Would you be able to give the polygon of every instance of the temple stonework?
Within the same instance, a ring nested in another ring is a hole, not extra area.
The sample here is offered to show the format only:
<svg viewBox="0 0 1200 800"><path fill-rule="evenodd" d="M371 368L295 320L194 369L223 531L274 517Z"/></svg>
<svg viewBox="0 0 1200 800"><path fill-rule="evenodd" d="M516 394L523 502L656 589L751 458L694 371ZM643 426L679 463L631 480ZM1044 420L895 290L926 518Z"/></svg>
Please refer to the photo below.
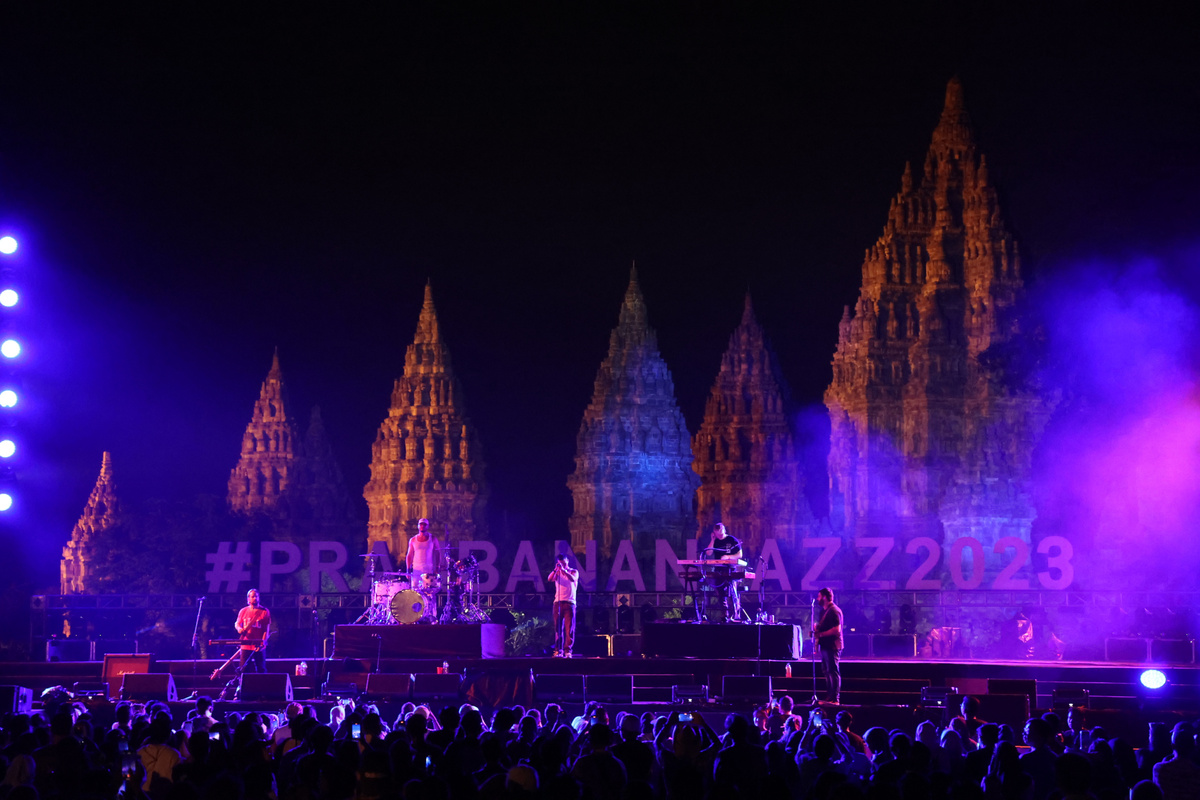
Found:
<svg viewBox="0 0 1200 800"><path fill-rule="evenodd" d="M291 486L298 479L301 444L295 420L288 415L287 393L277 351L253 409L251 419L243 436L240 458L229 477L227 499L230 509L238 513L265 513L271 515L286 516L290 515Z"/></svg>
<svg viewBox="0 0 1200 800"><path fill-rule="evenodd" d="M653 553L655 539L667 539L677 548L695 531L694 494L699 482L692 468L693 459L687 427L676 402L672 376L657 348L656 334L648 324L646 308L634 269L620 312L618 324L611 334L608 354L599 368L590 405L586 408L577 439L576 469L566 482L573 496L574 512L569 521L572 548L581 553L588 541L597 541L601 555L612 556L621 540L631 540L637 553Z"/></svg>
<svg viewBox="0 0 1200 800"><path fill-rule="evenodd" d="M947 544L968 534L982 541L987 554L998 537L1016 536L1028 543L1035 513L1028 490L1031 454L1051 410L1036 394L1006 386L1002 371L990 368L989 348L1000 350L1021 333L1015 307L1024 290L1017 245L1003 223L985 159L977 151L958 79L948 84L944 108L919 178L906 166L898 195L892 201L882 236L866 253L861 291L853 313L845 309L833 362L833 380L824 397L833 423L829 464L832 516L851 535L929 535Z"/></svg>
<svg viewBox="0 0 1200 800"><path fill-rule="evenodd" d="M462 390L453 372L449 350L442 338L430 288L427 284L413 343L407 348L403 375L395 381L388 415L380 427L372 448L371 477L363 491L369 509L368 544L385 543L394 561L403 560L409 537L416 534L416 522L423 517L430 519L434 531L460 541L486 538L484 464L475 430L466 415Z"/></svg>
<svg viewBox="0 0 1200 800"><path fill-rule="evenodd" d="M119 513L119 508L110 453L104 452L99 476L80 518L73 528L68 544L64 547L60 567L60 594L83 594L97 590L91 575L94 539L115 523Z"/></svg>
<svg viewBox="0 0 1200 800"><path fill-rule="evenodd" d="M313 409L306 437L301 438L295 418L290 415L287 390L277 350L244 434L239 460L229 477L227 500L230 510L242 514L262 514L281 521L311 521L344 523L352 517L342 474L334 459L318 409Z"/></svg>
<svg viewBox="0 0 1200 800"><path fill-rule="evenodd" d="M706 405L704 420L693 441L694 467L702 482L697 493L697 516L701 531L708 531L718 520L742 541L744 550L751 557L760 553L763 541L772 537L797 546L803 533L815 524L805 494L805 483L789 412L790 400L776 359L754 314L748 293L741 322L732 335Z"/></svg>

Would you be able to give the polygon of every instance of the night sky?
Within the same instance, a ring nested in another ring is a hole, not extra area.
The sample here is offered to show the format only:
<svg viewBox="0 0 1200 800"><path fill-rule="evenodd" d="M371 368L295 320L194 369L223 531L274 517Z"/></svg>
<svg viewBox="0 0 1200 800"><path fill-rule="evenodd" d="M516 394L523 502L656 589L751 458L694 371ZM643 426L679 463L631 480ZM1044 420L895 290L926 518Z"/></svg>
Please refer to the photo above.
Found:
<svg viewBox="0 0 1200 800"><path fill-rule="evenodd" d="M0 227L21 237L16 280L25 301L11 325L24 336L21 513L1 523L13 566L54 584L59 552L109 449L125 502L223 493L273 348L278 346L296 415L319 403L352 494L361 498L375 434L413 334L427 277L487 462L494 511L522 538L565 537L576 432L635 258L652 321L693 433L748 287L800 407L819 405L843 307L857 297L863 251L876 240L907 159L919 169L951 75L960 75L978 138L1034 281L1058 271L1173 257L1195 245L1200 207L1200 65L1193 25L1143 9L1076 3L1014 13L1004 4L968 17L959 5L915 4L845 13L691 4L462 4L382 13L332 4L5 4L0 5ZM1172 283L1194 293L1197 277L1177 267Z"/></svg>

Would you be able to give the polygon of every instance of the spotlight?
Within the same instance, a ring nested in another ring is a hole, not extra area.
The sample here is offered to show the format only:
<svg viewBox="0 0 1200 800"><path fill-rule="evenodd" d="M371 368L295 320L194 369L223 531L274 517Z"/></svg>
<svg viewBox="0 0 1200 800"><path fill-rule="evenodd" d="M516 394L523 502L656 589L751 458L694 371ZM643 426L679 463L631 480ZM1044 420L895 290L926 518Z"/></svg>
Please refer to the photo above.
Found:
<svg viewBox="0 0 1200 800"><path fill-rule="evenodd" d="M15 358L21 354L21 345L15 340L9 339L0 344L0 354L8 358Z"/></svg>
<svg viewBox="0 0 1200 800"><path fill-rule="evenodd" d="M13 254L17 249L18 245L17 240L11 236L0 237L0 254L9 255Z"/></svg>
<svg viewBox="0 0 1200 800"><path fill-rule="evenodd" d="M0 292L0 305L7 307L11 307L16 305L18 301L18 295L16 291L12 289L6 289Z"/></svg>
<svg viewBox="0 0 1200 800"><path fill-rule="evenodd" d="M16 446L12 440L6 439L4 440L0 440L0 458L10 458L15 454Z"/></svg>
<svg viewBox="0 0 1200 800"><path fill-rule="evenodd" d="M0 493L0 512L7 511L13 506L13 500L12 496L6 493Z"/></svg>
<svg viewBox="0 0 1200 800"><path fill-rule="evenodd" d="M0 407L11 408L16 406L18 399L16 392L10 389L6 389L0 392Z"/></svg>
<svg viewBox="0 0 1200 800"><path fill-rule="evenodd" d="M1140 678L1140 682L1146 689L1157 690L1163 688L1167 682L1166 676L1163 672L1153 669L1142 671Z"/></svg>

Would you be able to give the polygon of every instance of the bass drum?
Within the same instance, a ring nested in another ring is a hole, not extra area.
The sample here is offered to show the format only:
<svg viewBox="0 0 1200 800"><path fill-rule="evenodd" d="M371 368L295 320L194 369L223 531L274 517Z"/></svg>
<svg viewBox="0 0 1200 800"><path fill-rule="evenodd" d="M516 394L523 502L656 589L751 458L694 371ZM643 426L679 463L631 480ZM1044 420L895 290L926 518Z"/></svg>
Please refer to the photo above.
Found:
<svg viewBox="0 0 1200 800"><path fill-rule="evenodd" d="M389 609L393 618L400 624L410 624L418 622L426 615L427 599L419 592L408 588L393 595L389 603Z"/></svg>

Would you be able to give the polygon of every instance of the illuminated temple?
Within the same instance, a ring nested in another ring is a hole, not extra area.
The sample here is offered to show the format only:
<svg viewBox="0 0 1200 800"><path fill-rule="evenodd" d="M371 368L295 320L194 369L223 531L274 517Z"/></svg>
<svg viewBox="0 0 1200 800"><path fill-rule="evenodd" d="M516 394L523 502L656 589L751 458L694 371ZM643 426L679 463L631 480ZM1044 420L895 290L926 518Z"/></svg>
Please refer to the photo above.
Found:
<svg viewBox="0 0 1200 800"><path fill-rule="evenodd" d="M589 541L596 541L601 555L612 556L621 541L632 541L635 552L653 553L656 539L665 539L677 549L695 530L694 494L699 481L692 468L693 459L688 429L676 401L672 376L658 350L656 332L649 326L646 306L634 269L614 328L607 355L597 373L592 401L586 408L577 438L576 469L567 479L575 507L569 522L572 548L581 553Z"/></svg>
<svg viewBox="0 0 1200 800"><path fill-rule="evenodd" d="M385 543L394 560L403 558L420 517L430 519L434 532L458 540L486 539L484 465L474 427L466 415L462 389L453 372L449 350L442 336L430 288L427 284L413 343L406 350L403 375L395 381L388 415L380 426L371 452L370 479L363 490L369 512L368 544Z"/></svg>
<svg viewBox="0 0 1200 800"><path fill-rule="evenodd" d="M865 254L861 292L852 313L847 308L840 323L831 384L824 395L833 426L829 466L833 521L856 535L927 535L949 544L958 537L973 536L990 552L997 538L1013 535L1028 543L1035 514L1028 487L1032 451L1051 409L1036 393L1016 387L1004 370L1002 352L1020 333L1016 312L1024 288L1018 246L1004 225L985 158L978 152L957 78L947 88L945 105L919 176L907 165L879 240Z"/></svg>
<svg viewBox="0 0 1200 800"><path fill-rule="evenodd" d="M343 478L328 442L318 408L314 407L305 437L300 437L295 417L288 412L290 404L277 350L243 436L239 459L229 476L227 499L229 509L238 514L262 514L277 520L340 523L350 519L351 511Z"/></svg>
<svg viewBox="0 0 1200 800"><path fill-rule="evenodd" d="M95 538L114 524L119 514L119 506L113 472L111 453L104 451L100 472L95 485L63 551L60 563L60 590L62 594L80 594L97 591L97 586L91 572L93 562Z"/></svg>
<svg viewBox="0 0 1200 800"><path fill-rule="evenodd" d="M741 321L731 336L706 405L704 420L693 441L694 467L702 482L697 492L697 516L702 532L720 520L742 543L749 555L760 554L763 541L771 537L792 545L815 524L805 494L805 481L796 449L790 403L783 376L747 294Z"/></svg>

